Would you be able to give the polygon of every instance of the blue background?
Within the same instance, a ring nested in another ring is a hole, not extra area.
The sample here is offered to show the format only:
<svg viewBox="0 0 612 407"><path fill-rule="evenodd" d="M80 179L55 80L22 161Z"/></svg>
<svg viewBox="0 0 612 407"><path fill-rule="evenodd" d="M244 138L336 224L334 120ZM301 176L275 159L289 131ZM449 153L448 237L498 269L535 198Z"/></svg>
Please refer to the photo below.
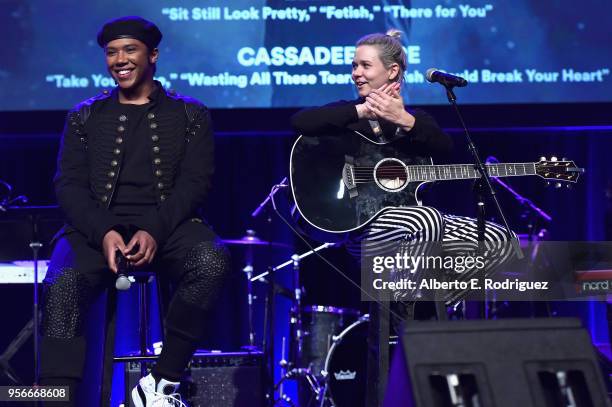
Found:
<svg viewBox="0 0 612 407"><path fill-rule="evenodd" d="M155 22L164 34L157 74L168 80L172 88L195 97L214 108L240 107L253 108L306 106L343 98L351 98L355 95L352 84L322 85L267 86L247 86L244 90L234 86L192 87L184 80L170 78L170 73L201 72L212 75L227 71L231 74L284 71L294 74L328 70L334 73L350 73L350 65L245 67L238 64L237 53L241 47L257 47L352 46L359 37L372 32L383 32L392 27L404 31L403 44L420 46L420 63L409 66L407 71L424 73L428 68L437 67L454 73L487 69L497 72L532 69L558 72L563 69L585 72L611 68L612 54L609 50L612 27L602 13L609 13L609 4L602 0L499 1L476 0L468 3L474 7L493 6L484 18L461 18L459 7L464 2L451 0L379 1L256 1L252 0L224 1L84 1L64 0L50 2L5 0L2 7L7 11L0 19L0 35L9 41L0 50L0 110L45 110L64 109L99 92L105 88L60 89L45 79L47 75L60 74L89 78L93 75L107 75L103 55L94 38L104 21L123 15L140 15ZM395 18L391 13L377 12L373 20L327 19L322 13L312 12L310 22L272 20L224 21L172 21L163 8L182 7L186 9L227 6L235 9L270 6L275 8L321 6L333 4L340 7L362 5L371 10L373 6L402 5L406 7L435 9L437 5L455 8L458 16L454 18ZM529 83L523 72L523 83L472 83L462 102L485 104L549 102L595 102L612 100L612 83L609 75L602 75L603 82L562 83ZM444 95L426 82L409 85L409 104L445 104Z"/></svg>

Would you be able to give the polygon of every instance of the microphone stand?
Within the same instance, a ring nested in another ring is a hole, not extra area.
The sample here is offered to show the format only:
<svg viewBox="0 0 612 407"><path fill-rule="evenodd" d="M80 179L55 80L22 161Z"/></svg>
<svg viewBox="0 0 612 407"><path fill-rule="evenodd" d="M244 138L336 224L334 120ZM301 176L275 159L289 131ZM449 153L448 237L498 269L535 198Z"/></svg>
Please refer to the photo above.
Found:
<svg viewBox="0 0 612 407"><path fill-rule="evenodd" d="M528 198L522 195L513 189L510 185L495 176L493 179L496 183L500 185L505 189L522 205L526 207L536 214L540 217L548 222L552 222L552 217L548 214L542 209L538 207ZM488 157L486 162L488 163L499 162L496 158L492 156Z"/></svg>
<svg viewBox="0 0 612 407"><path fill-rule="evenodd" d="M527 226L528 228L529 255L530 259L527 270L531 272L535 270L535 263L538 252L537 242L545 236L546 229L537 230L538 219L551 223L553 219L548 213L534 204L530 199L516 191L507 183L498 177L493 177L493 181L500 185L510 193L521 206L525 208L525 212L529 218ZM533 317L537 316L535 306L536 302L532 301L530 303L531 314ZM497 158L493 156L488 156L485 163L498 163ZM548 316L551 316L550 306L550 302L544 302L545 306L545 311ZM532 244L535 235L536 243L535 249Z"/></svg>
<svg viewBox="0 0 612 407"><path fill-rule="evenodd" d="M274 406L275 401L274 362L275 332L275 308L276 284L273 267L269 265L268 270L269 278L264 319L269 324L265 327L268 330L267 343L265 342L266 334L264 331L264 359L267 351L266 363L268 369L268 380L266 388L267 402ZM274 185L271 191L263 202L259 204L257 208L250 214L253 218L257 217L268 204L268 202L273 201L273 196L282 188L287 187L287 177L284 177L279 184ZM249 288L252 281L252 276L247 274ZM269 225L273 222L270 215L266 220Z"/></svg>
<svg viewBox="0 0 612 407"><path fill-rule="evenodd" d="M40 350L39 352L39 317L40 313L39 306L39 253L43 245L39 236L39 225L41 218L45 218L45 213L55 212L58 208L54 206L6 206L2 205L2 211L16 216L28 218L31 228L31 238L29 246L32 251L33 271L33 295L32 320L24 327L2 355L0 355L0 365L3 372L14 382L19 383L19 379L12 369L8 365L8 360L24 343L31 333L33 338L34 375L33 386L39 385Z"/></svg>
<svg viewBox="0 0 612 407"><path fill-rule="evenodd" d="M444 85L448 99L454 108L463 129L469 149L473 157L475 166L481 177L479 181L478 204L478 217L477 221L478 227L478 239L480 243L484 242L485 230L485 216L483 191L487 191L490 195L493 201L504 226L510 243L517 258L521 259L524 257L519 244L518 239L515 239L504 214L496 194L485 166L481 159L467 127L456 103L456 97L450 85Z"/></svg>
<svg viewBox="0 0 612 407"><path fill-rule="evenodd" d="M288 186L286 183L287 181L287 177L285 177L279 182L281 183L277 184L263 202L260 203L256 209L252 212L251 216L256 218L259 214L280 188Z"/></svg>
<svg viewBox="0 0 612 407"><path fill-rule="evenodd" d="M478 248L479 252L484 248L486 220L485 217L485 193L488 192L492 199L499 214L506 231L507 237L518 260L524 258L518 239L515 239L503 212L485 166L479 155L478 151L474 143L456 102L456 97L452 89L453 85L443 84L446 90L447 99L452 105L462 126L469 149L473 157L475 167L482 177L476 181L475 190L477 201L477 230ZM489 310L487 306L488 301L485 296L484 306L482 310L484 319L488 319L489 315ZM491 315L495 316L496 312L496 302L494 297L491 303Z"/></svg>
<svg viewBox="0 0 612 407"><path fill-rule="evenodd" d="M11 351L15 351L21 346L21 342L27 338L30 325L33 333L34 378L33 383L36 387L39 383L39 343L39 286L38 288L39 270L38 265L39 252L43 245L40 241L39 236L39 226L40 216L38 211L47 208L34 206L30 207L26 207L10 206L17 202L26 203L28 202L27 196L22 195L12 198L12 186L1 179L0 184L2 184L7 191L6 196L0 199L0 212L5 212L15 210L20 210L27 214L31 227L31 239L29 246L32 251L33 261L33 304L32 313L33 315L32 324L28 323L18 335L9 347ZM8 358L13 355L5 352L2 356L2 365L7 364L5 372L11 380L19 379L8 365Z"/></svg>

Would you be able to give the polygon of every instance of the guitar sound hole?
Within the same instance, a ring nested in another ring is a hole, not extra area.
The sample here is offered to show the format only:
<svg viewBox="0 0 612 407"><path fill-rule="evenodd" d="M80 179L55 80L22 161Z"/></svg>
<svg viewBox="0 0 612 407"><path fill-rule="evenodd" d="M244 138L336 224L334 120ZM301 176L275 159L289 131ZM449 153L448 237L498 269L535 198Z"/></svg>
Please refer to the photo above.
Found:
<svg viewBox="0 0 612 407"><path fill-rule="evenodd" d="M402 162L395 159L387 159L382 161L376 166L374 174L376 183L382 188L388 191L397 191L402 189L408 184L408 178L406 168Z"/></svg>

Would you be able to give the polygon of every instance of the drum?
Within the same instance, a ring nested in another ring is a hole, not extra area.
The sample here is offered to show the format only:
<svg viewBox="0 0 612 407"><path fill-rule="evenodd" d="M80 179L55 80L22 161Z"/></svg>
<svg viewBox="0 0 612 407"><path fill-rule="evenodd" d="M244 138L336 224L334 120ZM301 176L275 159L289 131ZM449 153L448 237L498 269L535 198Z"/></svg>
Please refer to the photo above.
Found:
<svg viewBox="0 0 612 407"><path fill-rule="evenodd" d="M368 350L367 342L368 334L369 317L365 315L349 326L335 338L325 361L325 372L327 383L327 395L334 407L365 407L366 389L367 358Z"/></svg>
<svg viewBox="0 0 612 407"><path fill-rule="evenodd" d="M293 367L308 368L316 378L321 379L326 357L332 345L334 337L359 318L359 314L357 310L327 306L303 306L299 313L301 320L301 334L298 326L298 309L292 309L291 324L291 341L290 350Z"/></svg>

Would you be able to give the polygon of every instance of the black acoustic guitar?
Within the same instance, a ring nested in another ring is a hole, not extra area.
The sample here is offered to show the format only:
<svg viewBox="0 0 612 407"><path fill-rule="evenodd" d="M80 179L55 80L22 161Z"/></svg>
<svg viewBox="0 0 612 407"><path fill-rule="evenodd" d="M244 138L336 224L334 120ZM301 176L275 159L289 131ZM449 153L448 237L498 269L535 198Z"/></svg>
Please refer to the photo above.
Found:
<svg viewBox="0 0 612 407"><path fill-rule="evenodd" d="M358 132L346 130L314 136L300 136L293 145L290 162L290 175L292 192L299 212L308 223L324 232L340 233L353 231L363 226L385 208L420 204L417 194L419 187L425 183L435 181L480 178L479 174L472 164L434 165L431 158L417 157L406 154L394 147L398 140L390 143L378 143ZM584 169L576 167L573 161L551 159L530 163L499 163L486 165L489 176L502 177L536 175L554 182L575 182Z"/></svg>

